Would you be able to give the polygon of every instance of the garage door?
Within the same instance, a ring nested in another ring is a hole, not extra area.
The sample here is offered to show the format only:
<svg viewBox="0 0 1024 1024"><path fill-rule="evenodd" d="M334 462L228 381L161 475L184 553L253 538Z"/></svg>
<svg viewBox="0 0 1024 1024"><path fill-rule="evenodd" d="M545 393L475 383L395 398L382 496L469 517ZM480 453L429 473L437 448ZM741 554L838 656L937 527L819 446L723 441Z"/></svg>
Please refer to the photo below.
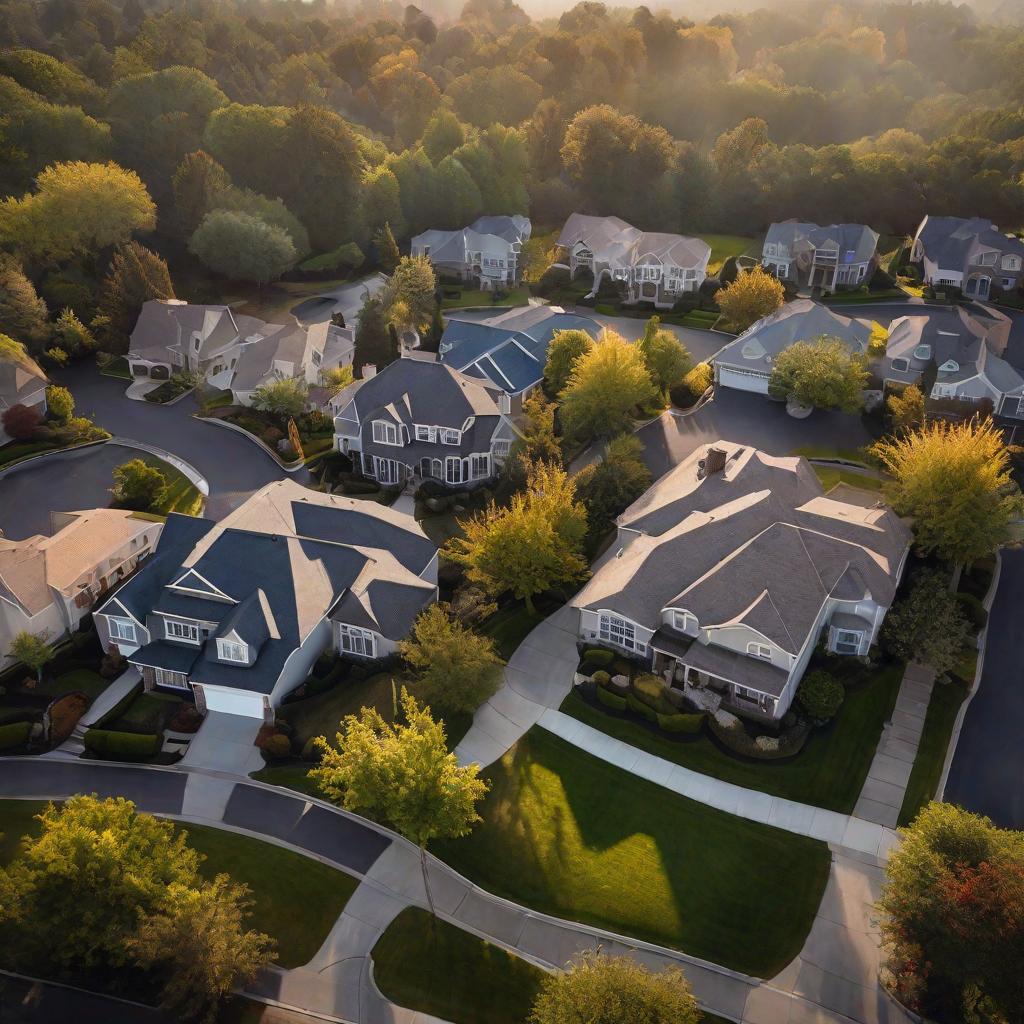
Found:
<svg viewBox="0 0 1024 1024"><path fill-rule="evenodd" d="M207 711L217 711L231 714L263 719L264 715L264 700L263 695L229 688L203 685L202 689Z"/></svg>
<svg viewBox="0 0 1024 1024"><path fill-rule="evenodd" d="M740 390L762 394L768 394L768 376L754 376L744 373L735 372L724 367L719 367L718 374L718 381L720 385Z"/></svg>

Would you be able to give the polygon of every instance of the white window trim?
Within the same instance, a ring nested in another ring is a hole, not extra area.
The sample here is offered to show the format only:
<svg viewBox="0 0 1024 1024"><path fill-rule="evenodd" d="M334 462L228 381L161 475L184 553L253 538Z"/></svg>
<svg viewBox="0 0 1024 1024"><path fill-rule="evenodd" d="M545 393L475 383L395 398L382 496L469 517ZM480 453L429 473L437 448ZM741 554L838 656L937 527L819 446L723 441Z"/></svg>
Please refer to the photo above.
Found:
<svg viewBox="0 0 1024 1024"><path fill-rule="evenodd" d="M223 661L244 664L248 662L248 645L240 642L218 638L217 643L217 650L218 658Z"/></svg>
<svg viewBox="0 0 1024 1024"><path fill-rule="evenodd" d="M138 643L138 637L136 625L132 620L125 618L107 615L109 639L123 642L132 643Z"/></svg>
<svg viewBox="0 0 1024 1024"><path fill-rule="evenodd" d="M376 637L371 631L352 626L341 622L338 627L339 637L339 649L342 653L372 659L376 657Z"/></svg>
<svg viewBox="0 0 1024 1024"><path fill-rule="evenodd" d="M636 635L636 625L629 620L609 612L599 612L598 635L600 639L614 646L640 653L646 653L647 645L637 640Z"/></svg>
<svg viewBox="0 0 1024 1024"><path fill-rule="evenodd" d="M200 644L201 631L198 623L164 618L164 633L165 639L177 640L196 644ZM181 632L172 632L173 628Z"/></svg>
<svg viewBox="0 0 1024 1024"><path fill-rule="evenodd" d="M419 424L415 424L415 440L436 443L437 435L437 427Z"/></svg>
<svg viewBox="0 0 1024 1024"><path fill-rule="evenodd" d="M372 423L372 438L373 442L393 446L401 446L399 432L396 425L386 420L374 420Z"/></svg>
<svg viewBox="0 0 1024 1024"><path fill-rule="evenodd" d="M464 474L464 468L462 458L458 456L448 456L445 460L445 469L444 482L450 484L459 484L463 482ZM457 475L452 472L453 467L458 467Z"/></svg>
<svg viewBox="0 0 1024 1024"><path fill-rule="evenodd" d="M685 633L689 633L691 628L695 634L699 629L699 623L697 617L692 613L675 609L672 614L672 626L678 631Z"/></svg>
<svg viewBox="0 0 1024 1024"><path fill-rule="evenodd" d="M473 453L470 457L470 479L473 480L485 479L490 476L490 457L488 453ZM482 466L478 468L478 461L482 461Z"/></svg>
<svg viewBox="0 0 1024 1024"><path fill-rule="evenodd" d="M864 630L858 630L842 629L837 627L834 631L832 647L833 651L840 654L859 654L863 644L864 634ZM854 652L841 651L839 648L840 644L857 647ZM843 638L856 638L855 641Z"/></svg>
<svg viewBox="0 0 1024 1024"><path fill-rule="evenodd" d="M155 685L165 686L177 689L182 689L187 690L189 687L189 681L186 673L166 669L157 667L153 667Z"/></svg>
<svg viewBox="0 0 1024 1024"><path fill-rule="evenodd" d="M378 456L374 456L374 475L378 482L382 484L393 485L399 483L399 472L397 460L382 458Z"/></svg>
<svg viewBox="0 0 1024 1024"><path fill-rule="evenodd" d="M760 643L755 641L747 642L747 654L754 657L764 660L771 660L771 648L769 645Z"/></svg>
<svg viewBox="0 0 1024 1024"><path fill-rule="evenodd" d="M442 427L438 427L438 439L442 444L456 446L461 443L461 431L454 428Z"/></svg>

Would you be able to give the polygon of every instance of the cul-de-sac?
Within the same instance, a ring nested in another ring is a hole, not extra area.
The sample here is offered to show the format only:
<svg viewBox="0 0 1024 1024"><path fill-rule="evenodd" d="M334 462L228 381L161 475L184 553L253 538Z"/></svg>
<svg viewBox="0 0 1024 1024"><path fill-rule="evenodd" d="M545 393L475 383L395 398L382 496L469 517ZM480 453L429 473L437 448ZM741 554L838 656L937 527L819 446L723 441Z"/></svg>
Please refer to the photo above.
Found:
<svg viewBox="0 0 1024 1024"><path fill-rule="evenodd" d="M0 0L0 1023L32 1024L1024 1024L1024 447L1024 9L1016 2L729 0L618 6L586 0Z"/></svg>

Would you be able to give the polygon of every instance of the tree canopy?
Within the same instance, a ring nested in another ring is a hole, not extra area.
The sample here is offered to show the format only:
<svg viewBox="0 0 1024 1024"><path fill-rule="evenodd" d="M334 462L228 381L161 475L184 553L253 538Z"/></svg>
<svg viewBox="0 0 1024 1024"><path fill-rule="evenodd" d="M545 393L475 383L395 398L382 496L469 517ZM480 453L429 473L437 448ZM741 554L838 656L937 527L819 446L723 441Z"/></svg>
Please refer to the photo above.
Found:
<svg viewBox="0 0 1024 1024"><path fill-rule="evenodd" d="M757 267L741 274L717 293L716 300L723 316L733 330L740 334L757 321L778 309L784 301L784 288L776 278Z"/></svg>
<svg viewBox="0 0 1024 1024"><path fill-rule="evenodd" d="M277 279L295 264L298 255L293 242L286 231L250 214L232 212L228 210L216 210L207 214L189 241L189 249L209 268L232 279L264 284Z"/></svg>
<svg viewBox="0 0 1024 1024"><path fill-rule="evenodd" d="M825 409L838 409L849 414L860 410L863 404L863 391L869 378L861 355L852 351L841 339L822 336L812 341L799 341L789 346L776 357L769 380L769 394L776 398L792 400L804 406Z"/></svg>
<svg viewBox="0 0 1024 1024"><path fill-rule="evenodd" d="M688 350L673 332L661 326L660 317L654 316L647 323L644 334L636 343L649 374L656 388L664 395L680 383L692 367L692 359Z"/></svg>
<svg viewBox="0 0 1024 1024"><path fill-rule="evenodd" d="M565 389L578 359L593 349L595 343L592 337L586 331L579 329L569 329L555 332L548 346L544 372L544 388L551 396L558 396Z"/></svg>

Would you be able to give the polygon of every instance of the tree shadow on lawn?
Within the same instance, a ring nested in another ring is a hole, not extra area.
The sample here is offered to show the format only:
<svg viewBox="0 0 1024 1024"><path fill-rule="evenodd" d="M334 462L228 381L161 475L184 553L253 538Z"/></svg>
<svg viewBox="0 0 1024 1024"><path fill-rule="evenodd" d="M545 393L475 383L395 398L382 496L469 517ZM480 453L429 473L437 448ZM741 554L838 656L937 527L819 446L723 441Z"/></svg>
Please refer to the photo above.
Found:
<svg viewBox="0 0 1024 1024"><path fill-rule="evenodd" d="M732 816L689 800L599 761L536 727L487 774L493 789L480 808L484 821L470 837L437 845L436 851L446 861L493 892L547 912L675 948L725 966L762 977L772 977L799 952L811 926L828 877L831 857L825 844Z"/></svg>

